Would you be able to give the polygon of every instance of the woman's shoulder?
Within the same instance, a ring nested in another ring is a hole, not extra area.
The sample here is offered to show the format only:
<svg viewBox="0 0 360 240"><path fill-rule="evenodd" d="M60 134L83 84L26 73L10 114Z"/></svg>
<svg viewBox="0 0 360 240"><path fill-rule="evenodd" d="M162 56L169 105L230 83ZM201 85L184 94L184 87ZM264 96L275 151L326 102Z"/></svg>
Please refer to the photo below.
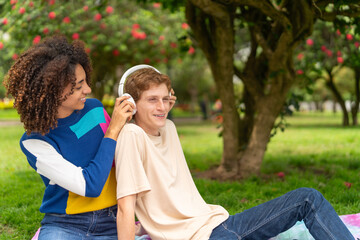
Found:
<svg viewBox="0 0 360 240"><path fill-rule="evenodd" d="M98 107L103 107L103 106L102 102L97 99L93 98L89 98L87 99L86 100L86 106L87 106L91 108Z"/></svg>

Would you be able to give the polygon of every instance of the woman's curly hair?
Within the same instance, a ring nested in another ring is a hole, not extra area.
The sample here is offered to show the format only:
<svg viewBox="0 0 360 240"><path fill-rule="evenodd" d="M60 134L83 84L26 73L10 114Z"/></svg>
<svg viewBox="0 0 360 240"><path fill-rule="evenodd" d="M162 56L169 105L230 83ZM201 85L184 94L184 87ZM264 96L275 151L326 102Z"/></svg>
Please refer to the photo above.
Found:
<svg viewBox="0 0 360 240"><path fill-rule="evenodd" d="M70 44L64 36L56 36L45 39L42 43L34 45L22 54L16 61L10 69L4 81L5 88L7 89L7 94L11 94L14 98L14 108L16 108L24 125L27 134L34 132L40 133L44 135L57 126L57 119L58 109L62 103L67 98L61 97L66 86L71 82L72 86L70 94L72 94L76 79L75 72L76 65L79 64L84 68L86 75L86 81L90 86L90 77L92 69L90 60L84 49L84 43L81 41L75 41Z"/></svg>

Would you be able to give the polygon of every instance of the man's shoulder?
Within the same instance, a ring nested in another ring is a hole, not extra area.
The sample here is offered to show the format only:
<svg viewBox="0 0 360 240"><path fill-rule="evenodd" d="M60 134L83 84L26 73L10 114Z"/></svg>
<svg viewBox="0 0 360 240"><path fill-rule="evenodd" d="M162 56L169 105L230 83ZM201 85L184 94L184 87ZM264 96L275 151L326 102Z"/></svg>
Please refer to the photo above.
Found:
<svg viewBox="0 0 360 240"><path fill-rule="evenodd" d="M136 134L139 135L144 135L142 134L146 135L145 131L140 127L137 125L133 123L126 123L121 131L121 133L131 133L131 132Z"/></svg>
<svg viewBox="0 0 360 240"><path fill-rule="evenodd" d="M166 119L166 123L165 128L171 131L172 129L172 131L176 131L176 127L174 123L174 122L168 119Z"/></svg>

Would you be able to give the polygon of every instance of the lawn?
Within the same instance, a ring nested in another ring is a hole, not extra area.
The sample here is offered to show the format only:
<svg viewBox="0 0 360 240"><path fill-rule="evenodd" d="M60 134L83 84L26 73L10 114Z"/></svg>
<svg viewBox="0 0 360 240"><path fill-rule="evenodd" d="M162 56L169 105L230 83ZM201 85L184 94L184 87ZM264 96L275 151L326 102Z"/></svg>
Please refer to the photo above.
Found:
<svg viewBox="0 0 360 240"><path fill-rule="evenodd" d="M239 182L220 182L203 179L195 179L196 184L204 198L207 202L222 205L232 214L264 202L299 187L312 187L321 191L334 207L339 214L347 214L360 212L360 186L359 182L360 158L360 140L357 136L360 129L356 127L343 128L339 126L341 119L339 115L325 114L297 114L286 119L290 126L283 132L279 132L271 139L264 159L261 177L255 177ZM18 141L23 131L22 125L1 127L0 143L0 239L29 239L39 226L42 216L38 209L41 203L43 188L41 179L28 165L19 148ZM208 122L187 124L178 124L178 132L190 169L194 172L203 171L219 163L222 151L222 142L215 124ZM276 173L283 172L286 176L280 179ZM351 187L346 186L345 183L351 183Z"/></svg>

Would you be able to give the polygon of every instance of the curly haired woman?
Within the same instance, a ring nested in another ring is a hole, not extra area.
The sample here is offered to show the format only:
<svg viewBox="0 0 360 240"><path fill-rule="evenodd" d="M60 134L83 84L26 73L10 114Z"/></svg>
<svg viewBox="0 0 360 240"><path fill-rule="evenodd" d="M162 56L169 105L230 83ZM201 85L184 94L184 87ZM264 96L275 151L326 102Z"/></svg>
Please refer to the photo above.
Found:
<svg viewBox="0 0 360 240"><path fill-rule="evenodd" d="M68 42L65 37L56 36L32 47L22 54L9 71L4 83L8 93L15 98L14 106L17 110L26 131L20 140L20 146L30 165L41 177L45 185L45 190L40 210L45 215L43 219L39 239L86 239L117 239L116 226L116 182L114 172L113 163L116 141L119 133L127 120L132 118L133 104L127 101L127 97L117 98L111 120L100 101L86 98L91 92L90 84L91 64L81 41Z"/></svg>

